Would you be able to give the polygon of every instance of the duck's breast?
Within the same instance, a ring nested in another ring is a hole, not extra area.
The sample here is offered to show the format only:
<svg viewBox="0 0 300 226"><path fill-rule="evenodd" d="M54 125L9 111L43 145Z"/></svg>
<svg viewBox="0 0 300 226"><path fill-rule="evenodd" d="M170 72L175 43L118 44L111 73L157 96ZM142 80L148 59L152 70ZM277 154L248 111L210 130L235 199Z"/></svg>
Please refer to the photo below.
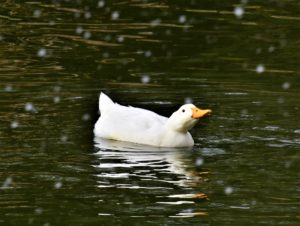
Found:
<svg viewBox="0 0 300 226"><path fill-rule="evenodd" d="M194 145L194 141L190 133L188 132L184 133L166 129L162 134L162 136L160 146L165 147L190 147Z"/></svg>

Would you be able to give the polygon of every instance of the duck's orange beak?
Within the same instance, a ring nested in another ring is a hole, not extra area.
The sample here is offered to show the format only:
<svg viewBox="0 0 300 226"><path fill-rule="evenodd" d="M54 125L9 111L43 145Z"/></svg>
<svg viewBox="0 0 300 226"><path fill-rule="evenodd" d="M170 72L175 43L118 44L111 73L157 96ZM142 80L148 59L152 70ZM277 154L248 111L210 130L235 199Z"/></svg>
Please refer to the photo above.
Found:
<svg viewBox="0 0 300 226"><path fill-rule="evenodd" d="M207 109L203 110L196 107L195 107L193 108L192 109L192 118L197 119L199 119L210 114L212 111L209 109Z"/></svg>

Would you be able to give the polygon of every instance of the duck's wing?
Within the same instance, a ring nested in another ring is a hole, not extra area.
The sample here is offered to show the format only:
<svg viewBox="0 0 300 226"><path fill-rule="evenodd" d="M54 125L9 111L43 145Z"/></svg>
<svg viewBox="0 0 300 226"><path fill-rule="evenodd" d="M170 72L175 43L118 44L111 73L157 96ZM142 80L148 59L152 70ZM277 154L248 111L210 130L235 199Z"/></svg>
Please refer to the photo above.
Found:
<svg viewBox="0 0 300 226"><path fill-rule="evenodd" d="M114 124L118 123L125 126L129 124L131 128L148 129L154 126L161 125L162 125L167 122L167 118L156 113L145 109L134 107L128 106L128 107L120 105L116 103L115 103L109 107L104 110L106 111L101 112L101 118L103 115L103 117L108 119L109 117L109 121L114 122Z"/></svg>
<svg viewBox="0 0 300 226"><path fill-rule="evenodd" d="M158 134L161 129L165 124L167 120L167 118L159 115L151 111L140 108L123 106L113 102L109 97L102 93L100 96L99 106L101 115L95 126L95 135L106 138L136 142L143 137L145 137L145 133L154 134Z"/></svg>
<svg viewBox="0 0 300 226"><path fill-rule="evenodd" d="M102 92L101 93L99 99L99 106L100 114L103 115L109 116L113 118L132 119L135 121L137 120L145 123L157 121L161 123L165 123L167 119L167 118L149 110L144 109L130 106L126 107L113 102L107 95Z"/></svg>

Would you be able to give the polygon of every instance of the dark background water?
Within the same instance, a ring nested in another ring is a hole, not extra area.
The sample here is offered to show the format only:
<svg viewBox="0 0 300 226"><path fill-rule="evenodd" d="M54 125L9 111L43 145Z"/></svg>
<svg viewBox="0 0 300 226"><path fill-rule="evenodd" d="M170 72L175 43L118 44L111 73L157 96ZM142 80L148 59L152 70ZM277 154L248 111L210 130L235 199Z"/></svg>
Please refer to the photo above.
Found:
<svg viewBox="0 0 300 226"><path fill-rule="evenodd" d="M223 225L299 225L300 191L300 132L299 115L300 62L299 39L300 4L297 0L283 1L165 1L18 1L9 0L1 2L0 10L0 225ZM197 106L214 109L212 117L202 120L192 132L196 145L191 149L160 149L114 142L94 141L92 132L98 109L98 94L103 90L119 103L147 108L167 116L184 102L192 100Z"/></svg>

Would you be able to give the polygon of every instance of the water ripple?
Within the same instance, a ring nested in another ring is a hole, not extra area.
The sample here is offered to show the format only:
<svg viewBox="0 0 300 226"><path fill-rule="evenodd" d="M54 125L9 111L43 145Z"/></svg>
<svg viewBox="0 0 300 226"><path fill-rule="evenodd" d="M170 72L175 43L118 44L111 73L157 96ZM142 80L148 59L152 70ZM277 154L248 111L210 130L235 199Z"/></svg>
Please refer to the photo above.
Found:
<svg viewBox="0 0 300 226"><path fill-rule="evenodd" d="M134 183L125 186L126 188L143 189L147 189L143 185L143 181L150 181L155 189L155 184L163 184L167 188L174 188L172 186L187 187L199 180L198 179L193 172L186 169L186 164L182 161L185 159L186 151L185 149L177 149L159 148L128 143L124 142L114 141L96 138L96 146L98 150L95 155L100 159L100 164L94 166L101 171L97 176L104 179L116 179L120 178L127 179L134 179ZM208 150L211 152L218 153L221 151L219 150ZM119 184L116 184L116 187L125 188ZM110 184L105 184L106 186ZM148 186L152 189L150 185Z"/></svg>

